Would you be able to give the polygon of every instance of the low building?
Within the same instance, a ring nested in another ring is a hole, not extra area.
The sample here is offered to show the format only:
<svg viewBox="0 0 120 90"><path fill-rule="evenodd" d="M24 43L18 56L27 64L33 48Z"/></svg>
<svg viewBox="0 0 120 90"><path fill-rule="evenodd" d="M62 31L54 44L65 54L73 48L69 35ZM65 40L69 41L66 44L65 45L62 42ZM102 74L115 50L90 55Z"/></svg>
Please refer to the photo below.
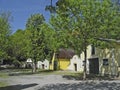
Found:
<svg viewBox="0 0 120 90"><path fill-rule="evenodd" d="M28 58L26 62L26 66L24 67L28 68L32 68L33 63L31 58Z"/></svg>
<svg viewBox="0 0 120 90"><path fill-rule="evenodd" d="M59 69L60 70L67 70L67 69L70 64L70 60L75 54L73 50L69 49L58 49L60 50L56 53L58 54L54 53L53 56L52 60L50 64L50 69L55 70Z"/></svg>
<svg viewBox="0 0 120 90"><path fill-rule="evenodd" d="M37 68L44 69L49 69L49 62L46 58L44 61L38 61L37 64Z"/></svg>
<svg viewBox="0 0 120 90"><path fill-rule="evenodd" d="M79 55L74 55L70 60L70 64L67 68L68 70L77 71L83 71L84 67L83 66L83 60L82 60L77 56Z"/></svg>
<svg viewBox="0 0 120 90"><path fill-rule="evenodd" d="M109 48L102 49L94 47L91 45L90 44L87 48L87 59L89 63L87 66L88 68L89 66L89 73L94 74L109 75L113 75L117 76L118 74L118 70L120 63L120 48L111 48L107 49ZM84 53L80 53L82 54L80 55L82 60L84 60Z"/></svg>

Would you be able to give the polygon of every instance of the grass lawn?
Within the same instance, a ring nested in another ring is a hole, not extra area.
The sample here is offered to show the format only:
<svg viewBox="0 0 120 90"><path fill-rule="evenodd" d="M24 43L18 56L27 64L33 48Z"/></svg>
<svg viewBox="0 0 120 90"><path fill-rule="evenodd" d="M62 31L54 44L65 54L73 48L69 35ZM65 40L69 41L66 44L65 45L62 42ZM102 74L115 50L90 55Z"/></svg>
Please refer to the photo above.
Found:
<svg viewBox="0 0 120 90"><path fill-rule="evenodd" d="M60 71L46 70L37 69L37 72L36 73L32 73L32 69L10 69L9 76L10 74L23 75L30 75L34 74L45 75L55 74L56 75L75 75L79 73L81 72L66 71L61 71L60 69Z"/></svg>
<svg viewBox="0 0 120 90"><path fill-rule="evenodd" d="M83 73L79 72L71 71L63 71L61 70L57 71L49 70L45 70L37 69L37 72L36 73L32 73L32 69L8 69L8 72L0 72L0 78L9 78L7 77L12 76L27 75L31 75L35 74L42 75L62 75L64 79L65 78L70 79L83 80ZM96 80L96 79L99 80L110 80L115 78L111 78L107 76L93 75L89 74L91 75L87 75L87 79L93 80L91 79Z"/></svg>
<svg viewBox="0 0 120 90"><path fill-rule="evenodd" d="M36 73L32 73L32 69L8 69L8 71L6 72L0 72L0 77L2 78L6 78L10 76L14 76L25 75L30 75L34 74L45 75L54 75L52 74L57 75L63 75L61 76L67 75L75 77L76 76L81 76L81 73L80 72L68 71L63 71L61 70L57 71L49 70L45 70L37 69L37 72Z"/></svg>
<svg viewBox="0 0 120 90"><path fill-rule="evenodd" d="M7 83L3 82L0 81L0 87L4 87L8 85Z"/></svg>
<svg viewBox="0 0 120 90"><path fill-rule="evenodd" d="M0 73L0 78L5 79L9 77L7 73L2 73L4 72ZM4 87L8 85L7 83L1 80L0 81L0 87Z"/></svg>
<svg viewBox="0 0 120 90"><path fill-rule="evenodd" d="M64 79L65 78L70 79L82 80L83 76L83 73L82 72L68 71L60 71L62 70L58 71L46 70L42 70L38 72L38 74L43 75L54 75L52 74L57 75L62 75Z"/></svg>
<svg viewBox="0 0 120 90"><path fill-rule="evenodd" d="M44 75L54 74L57 75L76 75L80 73L81 72L68 71L64 71L60 70L56 71L50 70L38 70L38 72L37 73L41 75L41 74Z"/></svg>
<svg viewBox="0 0 120 90"><path fill-rule="evenodd" d="M8 74L6 73L2 73L4 72L0 73L0 78L8 78Z"/></svg>

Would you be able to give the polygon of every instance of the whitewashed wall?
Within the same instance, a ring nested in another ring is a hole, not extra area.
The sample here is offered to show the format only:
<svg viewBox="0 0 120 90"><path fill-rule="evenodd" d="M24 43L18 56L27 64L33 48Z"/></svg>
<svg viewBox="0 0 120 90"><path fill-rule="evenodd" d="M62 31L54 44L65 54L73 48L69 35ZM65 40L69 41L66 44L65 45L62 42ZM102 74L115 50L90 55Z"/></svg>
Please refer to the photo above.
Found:
<svg viewBox="0 0 120 90"><path fill-rule="evenodd" d="M76 68L77 70L76 71L83 71L83 61L76 55L75 54L71 60L70 58L70 64L68 68L68 70L70 70L75 71L75 63L77 67Z"/></svg>
<svg viewBox="0 0 120 90"><path fill-rule="evenodd" d="M72 59L70 59L70 64L67 69L70 70L74 71L79 71L82 72L84 70L83 61L80 57L77 56L79 55L74 55ZM89 70L89 63L87 59L87 73ZM75 69L75 63L77 67L76 66L76 70Z"/></svg>
<svg viewBox="0 0 120 90"><path fill-rule="evenodd" d="M38 61L37 64L37 68L44 69L49 69L49 62L46 58L42 63L42 61Z"/></svg>

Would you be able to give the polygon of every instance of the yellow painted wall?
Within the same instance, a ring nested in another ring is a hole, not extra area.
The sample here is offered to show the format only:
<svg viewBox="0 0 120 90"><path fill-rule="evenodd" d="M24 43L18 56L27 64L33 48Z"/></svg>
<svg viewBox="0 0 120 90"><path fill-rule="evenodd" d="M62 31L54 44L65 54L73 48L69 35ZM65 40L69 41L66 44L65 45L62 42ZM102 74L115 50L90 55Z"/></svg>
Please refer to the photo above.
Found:
<svg viewBox="0 0 120 90"><path fill-rule="evenodd" d="M50 66L50 70L53 70L54 68L54 62L55 58L55 54L54 52L52 59Z"/></svg>
<svg viewBox="0 0 120 90"><path fill-rule="evenodd" d="M58 68L61 70L66 70L70 63L70 60L68 59L59 59L58 62ZM55 56L55 52L53 55L52 61L50 65L50 70L53 70L54 68L54 64Z"/></svg>
<svg viewBox="0 0 120 90"><path fill-rule="evenodd" d="M70 60L68 59L59 59L59 64L58 62L60 70L66 70L70 63Z"/></svg>
<svg viewBox="0 0 120 90"><path fill-rule="evenodd" d="M50 70L53 70L53 64L51 62L50 66Z"/></svg>

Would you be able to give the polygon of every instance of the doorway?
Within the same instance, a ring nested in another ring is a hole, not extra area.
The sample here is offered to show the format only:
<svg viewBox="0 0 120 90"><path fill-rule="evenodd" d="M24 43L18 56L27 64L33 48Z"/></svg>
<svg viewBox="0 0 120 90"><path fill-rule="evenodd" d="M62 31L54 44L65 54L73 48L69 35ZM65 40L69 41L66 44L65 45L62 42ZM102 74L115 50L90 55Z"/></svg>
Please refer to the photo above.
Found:
<svg viewBox="0 0 120 90"><path fill-rule="evenodd" d="M90 58L89 61L89 73L92 74L99 74L99 59L97 58Z"/></svg>
<svg viewBox="0 0 120 90"><path fill-rule="evenodd" d="M77 71L77 64L74 64L74 70Z"/></svg>
<svg viewBox="0 0 120 90"><path fill-rule="evenodd" d="M42 69L45 69L45 65L43 63L42 65Z"/></svg>

